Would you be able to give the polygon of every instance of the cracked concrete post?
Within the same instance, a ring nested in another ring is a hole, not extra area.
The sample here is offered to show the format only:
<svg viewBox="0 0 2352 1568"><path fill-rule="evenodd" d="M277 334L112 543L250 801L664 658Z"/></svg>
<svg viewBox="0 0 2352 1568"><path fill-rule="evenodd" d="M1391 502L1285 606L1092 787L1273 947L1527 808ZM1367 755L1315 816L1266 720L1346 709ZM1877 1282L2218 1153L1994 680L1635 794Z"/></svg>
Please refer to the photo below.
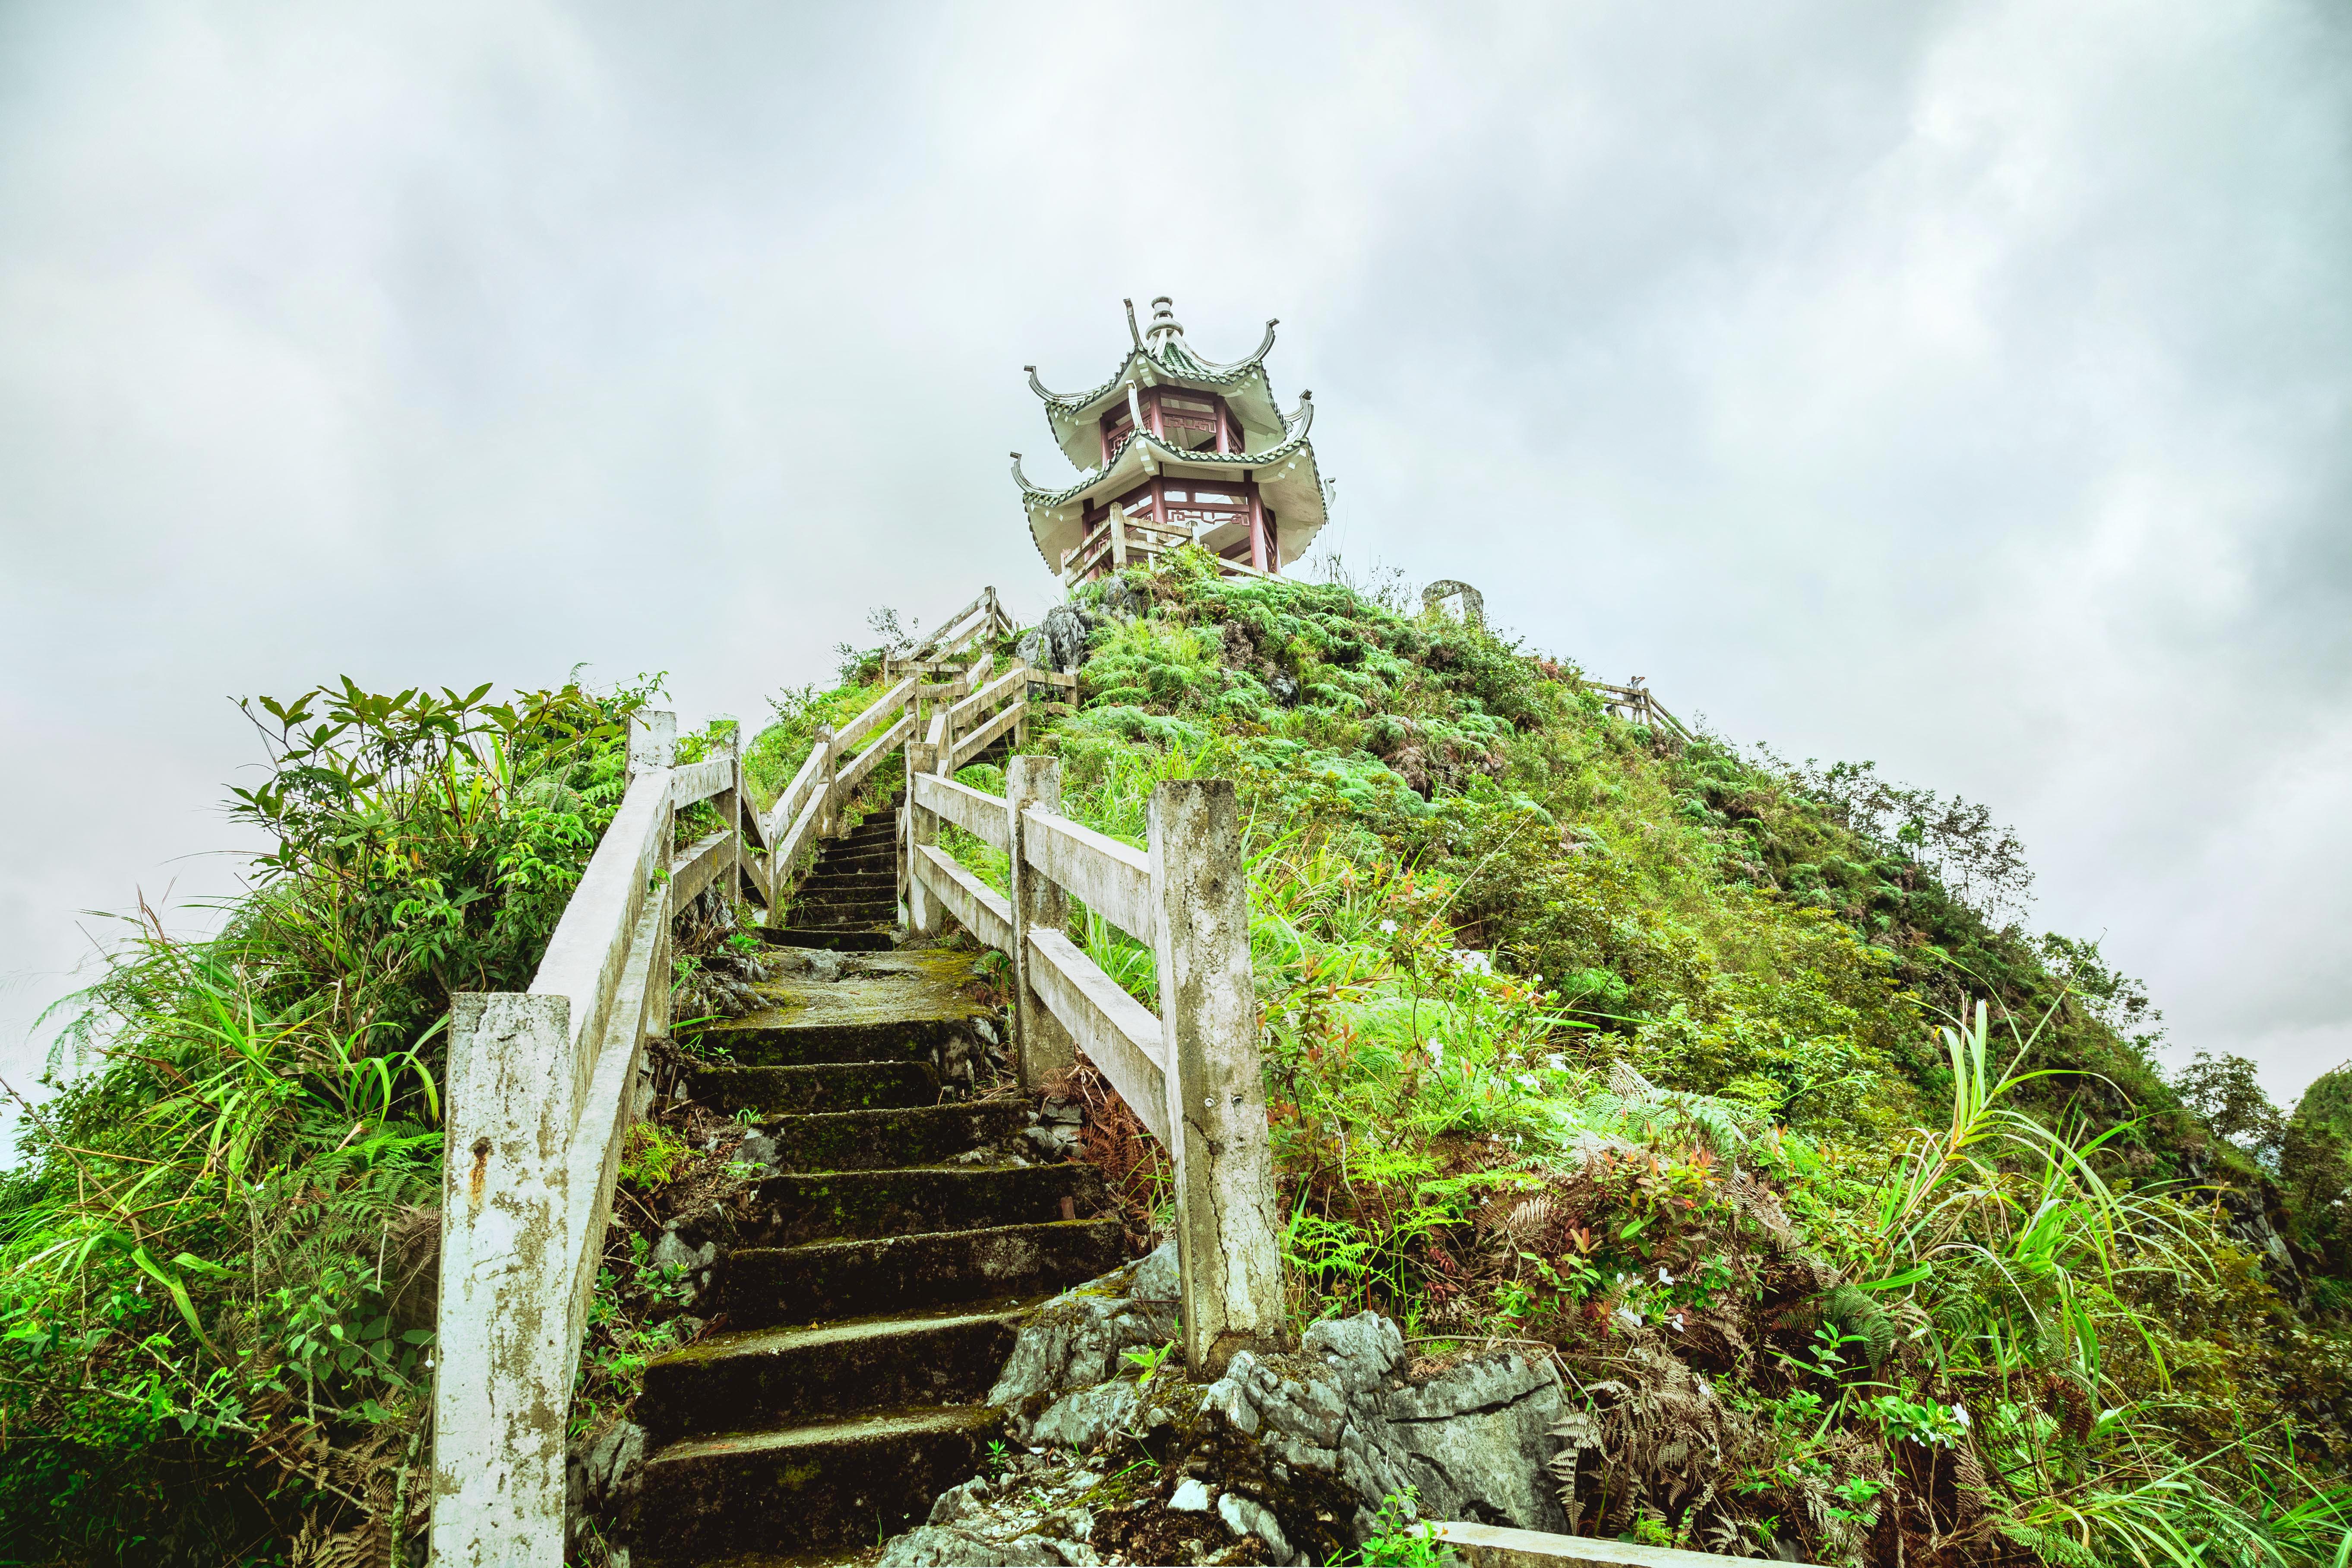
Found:
<svg viewBox="0 0 2352 1568"><path fill-rule="evenodd" d="M445 1103L447 1108L436 1362L432 1540L435 1568L562 1568L565 1529L565 1434L570 1388L567 1302L546 1284L569 1273L567 1152L577 1113L570 1051L570 999L561 995L475 993L453 997Z"/></svg>
<svg viewBox="0 0 2352 1568"><path fill-rule="evenodd" d="M815 787L819 793L820 804L814 826L814 837L820 840L834 837L836 825L836 805L834 795L838 768L838 752L835 745L835 731L831 725L818 727L815 735L816 743L824 748L824 756Z"/></svg>
<svg viewBox="0 0 2352 1568"><path fill-rule="evenodd" d="M1260 1060L1257 1007L1252 978L1246 882L1237 798L1230 781L1184 780L1160 784L1150 801L1150 861L1157 928L1155 938L1174 1189L1184 1353L1193 1377L1219 1376L1235 1351L1282 1342L1286 1324L1270 1142Z"/></svg>
<svg viewBox="0 0 2352 1568"><path fill-rule="evenodd" d="M1015 980L1017 1054L1023 1090L1034 1093L1046 1080L1075 1065L1076 1044L1032 986L1027 935L1032 929L1065 930L1067 922L1067 898L1064 890L1025 862L1024 810L1034 805L1058 816L1062 801L1057 758L1017 755L1010 760L1007 772L1007 798L1009 807L1013 959Z"/></svg>
<svg viewBox="0 0 2352 1568"><path fill-rule="evenodd" d="M941 905L915 875L915 861L920 849L937 844L939 822L935 814L916 804L914 778L936 771L936 748L927 742L910 740L907 746L908 784L906 847L902 858L907 882L906 895L909 932L923 937L938 935L943 924Z"/></svg>

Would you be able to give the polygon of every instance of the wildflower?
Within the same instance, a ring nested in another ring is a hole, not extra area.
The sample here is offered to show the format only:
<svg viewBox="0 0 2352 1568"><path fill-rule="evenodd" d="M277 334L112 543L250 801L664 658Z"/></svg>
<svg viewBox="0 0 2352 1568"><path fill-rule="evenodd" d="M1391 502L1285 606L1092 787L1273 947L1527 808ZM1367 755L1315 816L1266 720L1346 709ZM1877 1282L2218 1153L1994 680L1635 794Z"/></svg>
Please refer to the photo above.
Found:
<svg viewBox="0 0 2352 1568"><path fill-rule="evenodd" d="M1953 1417L1959 1427L1965 1430L1969 1426L1971 1421L1964 1405L1956 1404L1951 1406Z"/></svg>
<svg viewBox="0 0 2352 1568"><path fill-rule="evenodd" d="M1444 1062L1444 1048L1441 1041L1432 1040L1429 1044L1429 1049L1433 1061L1437 1066L1442 1067Z"/></svg>
<svg viewBox="0 0 2352 1568"><path fill-rule="evenodd" d="M1677 1311L1671 1315L1671 1322L1674 1329L1679 1332L1685 1331L1685 1320L1683 1312Z"/></svg>
<svg viewBox="0 0 2352 1568"><path fill-rule="evenodd" d="M1394 934L1398 929L1397 922L1393 920L1384 920L1381 924L1380 930L1385 934Z"/></svg>
<svg viewBox="0 0 2352 1568"><path fill-rule="evenodd" d="M1660 1285L1672 1286L1675 1282L1674 1278L1665 1267L1662 1266L1658 1268L1658 1279Z"/></svg>
<svg viewBox="0 0 2352 1568"><path fill-rule="evenodd" d="M1557 1053L1546 1057L1546 1062L1550 1070L1557 1072L1566 1072L1565 1057Z"/></svg>

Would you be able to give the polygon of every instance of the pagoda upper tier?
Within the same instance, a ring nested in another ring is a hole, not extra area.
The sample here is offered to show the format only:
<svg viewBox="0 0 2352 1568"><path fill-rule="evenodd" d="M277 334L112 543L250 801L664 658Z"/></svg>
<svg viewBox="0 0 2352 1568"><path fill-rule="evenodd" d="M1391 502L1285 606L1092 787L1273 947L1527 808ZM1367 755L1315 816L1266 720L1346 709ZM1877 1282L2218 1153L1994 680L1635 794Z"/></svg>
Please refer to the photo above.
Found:
<svg viewBox="0 0 2352 1568"><path fill-rule="evenodd" d="M1192 351L1168 299L1161 297L1147 329L1139 330L1132 300L1125 301L1132 349L1111 378L1088 392L1052 393L1027 366L1057 447L1082 473L1072 485L1049 490L1029 482L1015 452L1013 467L1040 555L1066 582L1104 574L1138 554L1149 557L1184 542L1199 543L1237 574L1274 574L1303 554L1326 520L1326 497L1307 435L1314 409L1309 393L1286 415L1276 401L1263 363L1275 341L1275 321L1252 355L1231 364L1205 361Z"/></svg>

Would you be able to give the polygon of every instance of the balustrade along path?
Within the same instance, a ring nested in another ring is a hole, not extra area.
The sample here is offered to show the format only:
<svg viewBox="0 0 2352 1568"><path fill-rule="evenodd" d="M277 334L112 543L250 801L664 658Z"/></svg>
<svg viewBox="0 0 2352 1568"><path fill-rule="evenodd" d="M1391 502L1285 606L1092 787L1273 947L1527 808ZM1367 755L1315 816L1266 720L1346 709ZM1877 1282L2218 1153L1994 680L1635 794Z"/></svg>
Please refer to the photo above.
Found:
<svg viewBox="0 0 2352 1568"><path fill-rule="evenodd" d="M874 1541L920 1521L937 1493L975 1473L1002 1418L982 1402L1028 1307L1120 1261L1123 1240L1090 1165L1030 1163L1013 1152L1038 1089L1084 1054L1121 1094L1171 1160L1184 1362L1196 1377L1283 1332L1283 1304L1238 815L1230 784L1162 783L1150 800L1148 850L1113 840L1063 818L1054 759L1012 753L1001 797L955 782L958 770L1026 739L1033 695L1072 687L1071 676L992 662L985 644L1007 626L990 589L888 672L900 678L864 714L818 740L793 780L764 814L746 803L740 747L678 766L674 714L637 716L627 792L556 930L530 992L459 996L451 1021L434 1426L432 1562L456 1568L557 1568L565 1559L567 1418L625 1136L653 1101L646 1044L670 1033L671 920L714 884L763 904L785 976L758 988L766 1007L701 1029L683 1092L756 1121L770 1168L730 1252L712 1259L716 1331L648 1363L636 1416L648 1434L633 1568L762 1563ZM1158 1013L1129 995L1065 933L1072 898L1155 952ZM1003 1026L1021 1095L957 1099L942 1069L984 1056ZM940 847L943 822L1006 855L1010 887L1003 895ZM1003 954L1013 998L1002 1016L971 999L983 950ZM702 800L717 804L719 829L676 849L674 814Z"/></svg>

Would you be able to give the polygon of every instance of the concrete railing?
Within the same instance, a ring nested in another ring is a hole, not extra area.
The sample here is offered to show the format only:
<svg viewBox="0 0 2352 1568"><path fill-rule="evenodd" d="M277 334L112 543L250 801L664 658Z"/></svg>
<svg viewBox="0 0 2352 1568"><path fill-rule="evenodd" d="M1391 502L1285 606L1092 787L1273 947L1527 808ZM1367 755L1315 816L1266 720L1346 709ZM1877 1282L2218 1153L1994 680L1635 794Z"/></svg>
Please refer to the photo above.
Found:
<svg viewBox="0 0 2352 1568"><path fill-rule="evenodd" d="M644 1043L668 1029L670 920L702 889L758 869L742 853L740 738L704 762L675 766L676 715L656 711L632 717L627 790L556 928L528 993L465 993L454 997L449 1037L434 1417L432 1548L436 1565L558 1568L563 1559L567 1410L625 1131L641 1110ZM705 799L717 802L719 828L674 854L675 813Z"/></svg>
<svg viewBox="0 0 2352 1568"><path fill-rule="evenodd" d="M1280 1340L1286 1326L1272 1166L1250 954L1246 879L1235 791L1226 781L1173 781L1159 784L1150 802L1148 852L1112 839L1061 816L1058 762L1049 757L1014 756L1004 797L985 794L948 778L932 741L910 744L905 834L909 928L934 934L950 914L982 942L1011 957L1015 987L1015 1044L1022 1086L1034 1090L1086 1053L1169 1152L1172 1163L1184 1356L1195 1375L1213 1375L1237 1349ZM1131 997L1066 935L1069 897L1153 951L1158 969L1159 1014ZM949 822L1009 855L1011 896L1001 896L938 846L940 823Z"/></svg>

